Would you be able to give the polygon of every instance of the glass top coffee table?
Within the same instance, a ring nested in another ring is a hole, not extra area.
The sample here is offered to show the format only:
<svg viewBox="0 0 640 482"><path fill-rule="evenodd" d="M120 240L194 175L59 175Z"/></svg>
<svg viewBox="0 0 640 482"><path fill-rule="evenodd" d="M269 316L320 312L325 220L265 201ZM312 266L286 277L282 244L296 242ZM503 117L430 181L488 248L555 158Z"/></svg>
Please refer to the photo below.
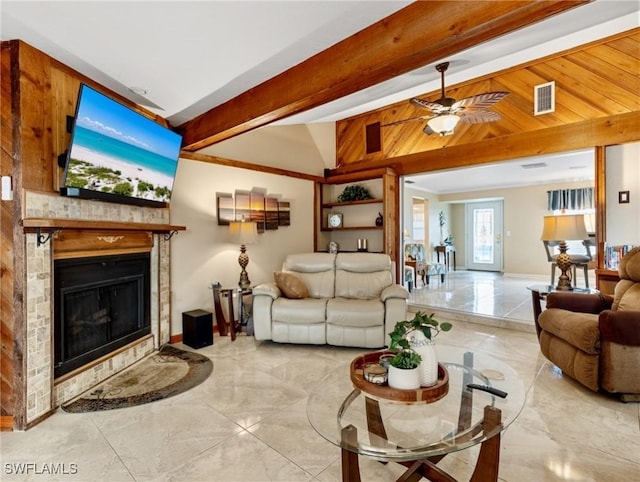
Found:
<svg viewBox="0 0 640 482"><path fill-rule="evenodd" d="M349 365L323 379L310 394L307 405L307 416L313 428L324 438L342 449L342 481L360 482L358 455L364 455L380 461L400 463L408 468L403 476L410 480L418 480L420 476L436 482L455 480L435 464L447 454L481 444L478 460L471 480L498 480L498 472L501 432L516 419L523 407L526 397L524 384L515 371L507 364L486 354L465 349L436 344L439 363L446 368L449 376L448 391L445 396L434 402L398 402L391 399L378 397L354 387L351 381Z"/></svg>

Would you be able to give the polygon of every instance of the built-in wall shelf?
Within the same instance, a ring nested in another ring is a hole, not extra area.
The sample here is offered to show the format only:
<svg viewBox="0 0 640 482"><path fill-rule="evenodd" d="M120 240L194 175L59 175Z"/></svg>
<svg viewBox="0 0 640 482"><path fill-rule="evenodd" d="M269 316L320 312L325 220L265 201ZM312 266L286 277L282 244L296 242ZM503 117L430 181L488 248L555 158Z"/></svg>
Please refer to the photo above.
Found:
<svg viewBox="0 0 640 482"><path fill-rule="evenodd" d="M383 230L383 226L349 226L345 227L334 228L326 227L322 227L321 230L324 231L338 231L361 230Z"/></svg>
<svg viewBox="0 0 640 482"><path fill-rule="evenodd" d="M74 219L52 218L26 218L22 220L23 232L37 233L38 237L37 246L46 243L54 232L65 229L84 230L143 231L165 234L165 239L168 240L179 231L186 230L186 226L166 224L126 222L84 220ZM49 234L46 237L43 232Z"/></svg>
<svg viewBox="0 0 640 482"><path fill-rule="evenodd" d="M358 172L342 175L326 175L325 179L315 183L315 232L314 251L332 250L337 244L339 252L354 251L365 242L371 252L382 252L388 254L397 264L398 231L398 210L397 206L399 187L398 177L393 169L386 168ZM340 199L352 197L357 191L344 196L347 188L358 184L367 190L372 199L343 201ZM340 217L340 223L330 222L331 218L336 215Z"/></svg>
<svg viewBox="0 0 640 482"><path fill-rule="evenodd" d="M343 202L337 202L323 203L321 208L329 208L342 206L346 206L364 204L382 203L385 201L381 198L374 199L370 199L353 201Z"/></svg>

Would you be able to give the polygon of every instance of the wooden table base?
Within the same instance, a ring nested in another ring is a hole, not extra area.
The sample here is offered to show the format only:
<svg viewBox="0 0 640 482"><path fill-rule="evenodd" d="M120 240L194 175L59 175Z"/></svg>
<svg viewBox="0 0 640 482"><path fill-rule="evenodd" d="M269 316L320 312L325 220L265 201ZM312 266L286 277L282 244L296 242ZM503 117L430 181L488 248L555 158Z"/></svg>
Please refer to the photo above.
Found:
<svg viewBox="0 0 640 482"><path fill-rule="evenodd" d="M469 482L498 482L500 444L501 437L499 433L482 442L475 468ZM425 478L433 482L457 482L455 478L448 474L436 465L446 455L441 455L425 459L397 462L408 468L396 482L414 482ZM361 482L358 458L358 454L348 448L357 446L357 429L351 425L342 428L342 482ZM371 420L370 429L374 428L373 433L378 437L386 438L385 430L380 417L379 407L375 401L367 402L367 418ZM486 406L484 410L484 417L480 428L486 432L491 432L501 425L501 410L491 406Z"/></svg>

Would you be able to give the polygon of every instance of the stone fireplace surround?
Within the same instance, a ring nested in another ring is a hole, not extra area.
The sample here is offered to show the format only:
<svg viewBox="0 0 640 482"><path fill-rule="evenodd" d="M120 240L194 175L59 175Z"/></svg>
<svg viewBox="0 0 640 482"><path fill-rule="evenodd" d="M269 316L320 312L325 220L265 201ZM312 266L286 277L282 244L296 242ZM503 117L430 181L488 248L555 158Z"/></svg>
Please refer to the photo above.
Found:
<svg viewBox="0 0 640 482"><path fill-rule="evenodd" d="M53 249L54 242L50 240L38 246L38 234L28 231L25 235L25 328L26 332L25 347L26 374L25 379L26 423L31 426L63 403L77 396L148 355L161 345L168 342L170 337L170 244L161 233L154 233L151 253L151 335L135 341L110 355L55 380L53 374ZM35 218L46 219L69 219L86 221L87 226L91 226L91 222L102 222L106 221L165 225L169 224L169 209L142 207L71 198L25 190L23 219Z"/></svg>

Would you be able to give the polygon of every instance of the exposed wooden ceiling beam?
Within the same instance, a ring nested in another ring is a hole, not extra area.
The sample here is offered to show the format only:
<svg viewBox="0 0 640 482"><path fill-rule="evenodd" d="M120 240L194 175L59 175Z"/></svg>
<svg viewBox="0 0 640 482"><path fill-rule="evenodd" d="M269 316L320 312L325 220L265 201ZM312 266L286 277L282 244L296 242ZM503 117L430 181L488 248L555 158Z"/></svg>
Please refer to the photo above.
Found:
<svg viewBox="0 0 640 482"><path fill-rule="evenodd" d="M183 135L183 150L194 151L286 117L324 104L405 73L465 49L591 1L587 0L539 0L530 1L418 1L325 50L303 62L178 127L178 131Z"/></svg>
<svg viewBox="0 0 640 482"><path fill-rule="evenodd" d="M181 151L180 156L181 159L187 159L219 165L262 172L312 181L317 182L324 181L324 177L278 168L242 161L228 159L210 155L186 151Z"/></svg>
<svg viewBox="0 0 640 482"><path fill-rule="evenodd" d="M528 157L607 145L621 144L639 141L640 125L640 112L635 111L616 115L591 119L566 125L555 126L533 132L525 132L486 139L471 143L456 145L363 163L348 164L342 167L330 170L326 176L330 180L338 176L353 175L363 170L391 168L400 176L436 171L444 169L461 168Z"/></svg>

